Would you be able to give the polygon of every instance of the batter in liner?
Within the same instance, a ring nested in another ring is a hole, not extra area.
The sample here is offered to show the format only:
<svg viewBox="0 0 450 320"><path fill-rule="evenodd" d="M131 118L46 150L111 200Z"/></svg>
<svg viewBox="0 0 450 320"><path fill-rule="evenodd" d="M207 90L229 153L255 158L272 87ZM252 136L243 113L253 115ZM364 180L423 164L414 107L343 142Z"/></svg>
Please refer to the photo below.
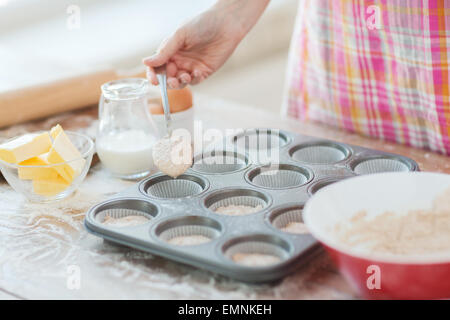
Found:
<svg viewBox="0 0 450 320"><path fill-rule="evenodd" d="M290 233L299 234L305 234L309 233L309 232L305 224L300 222L289 222L285 227L281 228L282 231Z"/></svg>
<svg viewBox="0 0 450 320"><path fill-rule="evenodd" d="M221 206L214 210L217 214L218 213L226 215L231 215L238 216L250 214L259 211L263 209L262 205L258 205L255 207L244 205L229 205L227 206Z"/></svg>
<svg viewBox="0 0 450 320"><path fill-rule="evenodd" d="M180 236L169 239L167 242L174 245L183 246L197 245L209 242L211 241L211 239L207 237L200 235L191 235L187 236Z"/></svg>
<svg viewBox="0 0 450 320"><path fill-rule="evenodd" d="M108 215L106 215L102 223L105 225L116 227L124 227L140 225L145 223L149 221L146 217L139 215L131 215L118 218L115 218Z"/></svg>
<svg viewBox="0 0 450 320"><path fill-rule="evenodd" d="M280 258L274 255L267 254L253 253L237 253L232 256L232 260L238 264L246 266L257 267L267 266L275 264L281 262Z"/></svg>

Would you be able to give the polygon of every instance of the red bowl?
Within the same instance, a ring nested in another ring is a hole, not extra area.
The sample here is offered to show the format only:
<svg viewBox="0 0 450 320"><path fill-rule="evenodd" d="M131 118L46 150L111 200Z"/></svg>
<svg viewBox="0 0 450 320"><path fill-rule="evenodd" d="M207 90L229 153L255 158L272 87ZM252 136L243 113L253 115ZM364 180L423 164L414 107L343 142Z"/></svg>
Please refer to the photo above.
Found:
<svg viewBox="0 0 450 320"><path fill-rule="evenodd" d="M303 212L303 217L307 226L313 235L322 243L340 271L349 283L362 297L370 299L435 299L450 298L450 252L415 255L402 255L371 253L369 249L351 247L341 242L330 229L338 222L345 220L362 210L367 211L370 217L389 211L403 213L416 209L430 209L434 199L450 187L450 175L431 173L413 172L415 173L386 173L357 177L333 184L320 190L308 201Z"/></svg>
<svg viewBox="0 0 450 320"><path fill-rule="evenodd" d="M406 264L383 262L379 260L369 260L350 255L325 245L325 247L333 260L346 279L357 291L361 296L367 299L437 299L450 297L450 263L410 264ZM376 284L374 277L377 271L380 275L379 289Z"/></svg>

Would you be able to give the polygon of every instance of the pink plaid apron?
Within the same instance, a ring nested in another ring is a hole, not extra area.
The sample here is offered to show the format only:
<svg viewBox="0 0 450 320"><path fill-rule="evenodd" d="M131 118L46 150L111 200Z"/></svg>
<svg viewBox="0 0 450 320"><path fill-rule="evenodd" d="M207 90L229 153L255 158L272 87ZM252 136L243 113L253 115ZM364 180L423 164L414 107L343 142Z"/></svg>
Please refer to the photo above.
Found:
<svg viewBox="0 0 450 320"><path fill-rule="evenodd" d="M449 81L450 37L450 0L300 0L299 13L290 53L290 65L288 77L288 92L284 112L291 117L318 121L354 132L416 147L424 148L450 155L450 104Z"/></svg>

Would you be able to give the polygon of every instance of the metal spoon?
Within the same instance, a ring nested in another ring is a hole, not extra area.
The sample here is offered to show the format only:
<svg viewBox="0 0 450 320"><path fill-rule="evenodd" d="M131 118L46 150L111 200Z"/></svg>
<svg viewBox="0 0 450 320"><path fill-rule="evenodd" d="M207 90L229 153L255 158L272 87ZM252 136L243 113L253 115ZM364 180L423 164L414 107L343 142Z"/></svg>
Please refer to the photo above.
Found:
<svg viewBox="0 0 450 320"><path fill-rule="evenodd" d="M167 89L166 65L165 64L163 65L155 68L154 71L155 70L161 92L163 107L166 125L166 133L169 137L170 136L172 132L171 123L171 119L169 102L168 98Z"/></svg>

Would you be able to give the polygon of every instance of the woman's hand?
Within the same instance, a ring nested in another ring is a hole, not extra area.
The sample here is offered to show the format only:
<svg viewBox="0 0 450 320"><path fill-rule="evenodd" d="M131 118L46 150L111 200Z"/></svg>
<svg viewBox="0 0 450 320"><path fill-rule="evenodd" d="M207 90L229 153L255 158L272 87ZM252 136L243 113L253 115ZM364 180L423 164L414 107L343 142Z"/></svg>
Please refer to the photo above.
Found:
<svg viewBox="0 0 450 320"><path fill-rule="evenodd" d="M235 0L222 0L210 9L204 12L178 29L174 34L162 43L157 53L143 60L144 64L148 67L148 77L152 84L158 84L154 68L166 64L167 79L168 87L172 89L181 88L188 84L196 84L204 80L222 66L232 53L242 39L256 22L264 10L269 0L253 0L249 1Z"/></svg>

